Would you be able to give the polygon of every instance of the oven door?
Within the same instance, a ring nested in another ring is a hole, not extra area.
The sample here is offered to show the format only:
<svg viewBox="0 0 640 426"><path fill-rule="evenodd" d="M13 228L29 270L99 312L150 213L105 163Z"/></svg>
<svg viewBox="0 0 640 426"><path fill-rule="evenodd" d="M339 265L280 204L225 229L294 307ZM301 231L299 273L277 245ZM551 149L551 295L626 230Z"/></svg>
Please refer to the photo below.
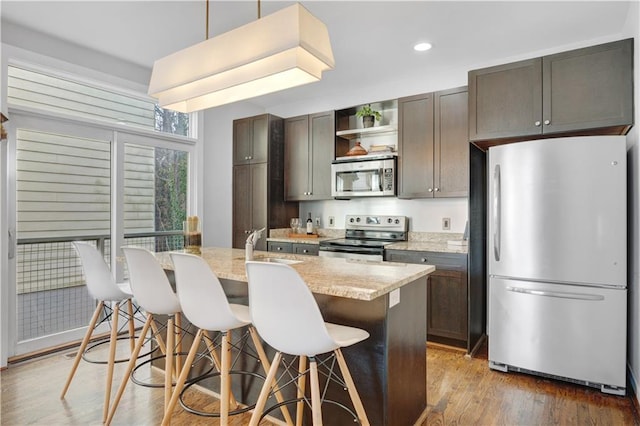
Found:
<svg viewBox="0 0 640 426"><path fill-rule="evenodd" d="M395 159L386 159L384 160L368 160L340 162L335 162L331 165L332 197L343 198L381 196L395 196Z"/></svg>
<svg viewBox="0 0 640 426"><path fill-rule="evenodd" d="M382 261L383 259L383 250L375 249L370 249L359 247L339 246L341 247L323 246L319 246L319 257L325 257L355 259L363 260Z"/></svg>

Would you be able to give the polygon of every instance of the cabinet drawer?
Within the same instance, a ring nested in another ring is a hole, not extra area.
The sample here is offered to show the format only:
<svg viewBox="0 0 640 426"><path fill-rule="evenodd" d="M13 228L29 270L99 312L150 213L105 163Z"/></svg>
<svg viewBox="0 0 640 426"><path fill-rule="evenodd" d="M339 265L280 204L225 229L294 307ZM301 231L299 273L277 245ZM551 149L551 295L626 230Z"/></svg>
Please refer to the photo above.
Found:
<svg viewBox="0 0 640 426"><path fill-rule="evenodd" d="M298 254L310 255L314 255L317 256L319 252L319 245L315 244L294 243L293 246L293 253Z"/></svg>
<svg viewBox="0 0 640 426"><path fill-rule="evenodd" d="M427 264L434 265L438 269L454 271L467 271L467 254L447 253L420 251L402 250L385 250L385 261L421 264Z"/></svg>
<svg viewBox="0 0 640 426"><path fill-rule="evenodd" d="M283 242L279 242L269 241L268 244L268 251L273 252L293 253L292 245L292 243Z"/></svg>

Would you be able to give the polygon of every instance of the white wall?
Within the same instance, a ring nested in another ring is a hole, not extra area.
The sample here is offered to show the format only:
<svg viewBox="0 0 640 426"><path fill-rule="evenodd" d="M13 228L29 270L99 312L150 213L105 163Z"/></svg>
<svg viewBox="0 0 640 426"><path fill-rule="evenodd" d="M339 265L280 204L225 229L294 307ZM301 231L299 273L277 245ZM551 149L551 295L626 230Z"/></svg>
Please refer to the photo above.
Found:
<svg viewBox="0 0 640 426"><path fill-rule="evenodd" d="M638 128L640 124L640 80L638 76L640 68L640 3L634 2L631 7L627 22L623 30L623 37L635 37L634 44L635 94L635 125L627 136L628 158L628 212L629 216L628 225L628 301L628 363L632 378L631 382L639 403L640 398L638 386L640 379L640 219L640 132Z"/></svg>

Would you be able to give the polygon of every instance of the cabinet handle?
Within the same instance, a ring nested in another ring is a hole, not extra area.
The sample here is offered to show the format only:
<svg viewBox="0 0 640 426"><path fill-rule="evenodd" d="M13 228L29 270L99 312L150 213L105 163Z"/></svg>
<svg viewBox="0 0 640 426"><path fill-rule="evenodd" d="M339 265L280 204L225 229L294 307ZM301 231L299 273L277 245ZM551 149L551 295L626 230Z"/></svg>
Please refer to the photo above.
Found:
<svg viewBox="0 0 640 426"><path fill-rule="evenodd" d="M428 188L428 192L433 192L433 189L432 188Z"/></svg>
<svg viewBox="0 0 640 426"><path fill-rule="evenodd" d="M282 249L282 247L277 247L277 251L281 251Z"/></svg>
<svg viewBox="0 0 640 426"><path fill-rule="evenodd" d="M307 249L303 249L303 253L308 253L308 250Z"/></svg>
<svg viewBox="0 0 640 426"><path fill-rule="evenodd" d="M541 125L541 122L539 121L535 121L534 125L537 127Z"/></svg>
<svg viewBox="0 0 640 426"><path fill-rule="evenodd" d="M440 191L438 190L440 189L436 187L434 190L436 192Z"/></svg>
<svg viewBox="0 0 640 426"><path fill-rule="evenodd" d="M550 124L550 120L545 120L544 123L545 125L549 125Z"/></svg>
<svg viewBox="0 0 640 426"><path fill-rule="evenodd" d="M426 263L428 259L423 257L423 258L420 259L422 263Z"/></svg>

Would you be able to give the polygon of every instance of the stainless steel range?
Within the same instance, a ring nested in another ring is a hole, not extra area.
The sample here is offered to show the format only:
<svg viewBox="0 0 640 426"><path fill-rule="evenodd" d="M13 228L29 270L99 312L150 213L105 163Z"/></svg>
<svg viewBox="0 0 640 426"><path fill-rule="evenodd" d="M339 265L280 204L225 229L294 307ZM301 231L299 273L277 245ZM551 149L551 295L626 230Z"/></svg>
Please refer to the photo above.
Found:
<svg viewBox="0 0 640 426"><path fill-rule="evenodd" d="M345 238L321 241L319 245L319 255L325 257L332 257L382 261L385 246L394 242L407 240L408 219L404 216L347 215L345 222Z"/></svg>

